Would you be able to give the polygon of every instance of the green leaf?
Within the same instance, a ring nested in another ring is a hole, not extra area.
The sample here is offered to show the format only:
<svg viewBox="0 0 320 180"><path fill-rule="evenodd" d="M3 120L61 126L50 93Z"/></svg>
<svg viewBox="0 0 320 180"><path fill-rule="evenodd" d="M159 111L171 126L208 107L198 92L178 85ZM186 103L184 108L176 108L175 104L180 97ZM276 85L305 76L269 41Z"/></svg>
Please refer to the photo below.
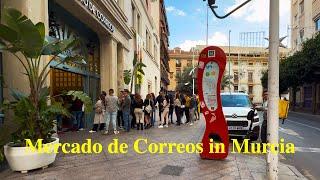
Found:
<svg viewBox="0 0 320 180"><path fill-rule="evenodd" d="M45 39L45 27L44 23L40 22L36 24L36 26L40 34L42 41L43 43Z"/></svg>
<svg viewBox="0 0 320 180"><path fill-rule="evenodd" d="M0 25L0 38L4 40L10 42L8 43L14 44L18 42L18 33L9 27L5 25L1 24Z"/></svg>
<svg viewBox="0 0 320 180"><path fill-rule="evenodd" d="M21 48L21 52L26 56L32 58L37 58L40 54L43 44L43 40L39 31L36 25L34 25L30 19L17 10L12 8L7 8L3 10L3 18L5 23L8 27L16 32L17 32L17 42L12 45L17 46Z"/></svg>

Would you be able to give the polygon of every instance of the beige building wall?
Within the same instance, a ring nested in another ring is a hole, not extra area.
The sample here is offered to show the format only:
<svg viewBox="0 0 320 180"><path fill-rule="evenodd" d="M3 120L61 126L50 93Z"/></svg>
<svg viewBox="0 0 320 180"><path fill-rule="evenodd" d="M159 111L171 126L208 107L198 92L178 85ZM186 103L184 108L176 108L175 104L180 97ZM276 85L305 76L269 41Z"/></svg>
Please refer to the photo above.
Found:
<svg viewBox="0 0 320 180"><path fill-rule="evenodd" d="M114 33L109 30L98 20L96 16L83 5L81 0L54 0L57 3L79 20L86 25L98 35L100 43L100 66L101 72L100 76L101 90L107 90L112 87L117 93L118 89L123 89L123 71L125 63L129 59L133 59L129 56L132 50L130 40L134 37L130 27L129 20L131 7L131 3L126 3L128 2L123 0L115 1L109 1L91 0L92 3L102 12L115 28ZM48 36L49 17L48 16L48 0L2 0L1 7L10 7L18 9L24 14L31 18L34 23L41 21L46 25L47 33ZM8 87L20 90L27 93L29 88L27 83L25 83L27 80L22 74L21 68L18 62L13 60L15 58L7 53L3 53L3 60L4 78L8 88L3 89L4 91L4 99L9 98L9 94ZM51 83L48 79L48 85Z"/></svg>
<svg viewBox="0 0 320 180"><path fill-rule="evenodd" d="M134 55L135 51L141 52L142 61L147 67L144 69L145 75L141 86L140 93L144 99L147 94L152 92L156 94L160 89L160 79L161 81L160 72L160 53L159 30L159 2L149 0L145 1L137 0L132 0L131 9L131 15L129 19L131 19L131 28L134 32L135 36L130 42L131 49L129 63L125 63L125 69L132 69L132 62ZM135 93L134 88L133 89L133 93Z"/></svg>
<svg viewBox="0 0 320 180"><path fill-rule="evenodd" d="M268 69L268 50L264 48L238 47L231 47L230 52L231 56L229 61L227 61L225 72L225 76L229 74L229 62L230 62L230 72L231 76L235 77L235 74L238 74L238 80L232 79L233 84L231 87L231 91L244 91L249 94L254 104L255 103L262 103L262 98L263 88L261 82L262 73ZM189 66L192 66L193 52L188 52L184 51L179 48L174 48L176 49L170 50L170 59L169 63L170 69L169 77L170 79L170 83L169 90L174 91L177 85L176 76L178 71L183 71L183 69ZM198 62L198 55L200 51L205 47L203 46L197 46L195 51L195 55L194 62L196 66ZM288 50L281 48L280 51L280 57L284 57L288 54ZM227 55L227 60L229 60L228 53L230 47L221 47ZM249 73L252 73L252 79L249 79ZM249 92L249 87L252 87L252 92ZM229 90L227 87L223 90L227 91ZM181 64L181 68L176 66L180 66L179 63Z"/></svg>
<svg viewBox="0 0 320 180"><path fill-rule="evenodd" d="M292 51L294 52L300 50L301 50L301 45L303 41L312 37L316 32L316 30L315 21L320 18L320 0L292 0L291 3L291 37Z"/></svg>

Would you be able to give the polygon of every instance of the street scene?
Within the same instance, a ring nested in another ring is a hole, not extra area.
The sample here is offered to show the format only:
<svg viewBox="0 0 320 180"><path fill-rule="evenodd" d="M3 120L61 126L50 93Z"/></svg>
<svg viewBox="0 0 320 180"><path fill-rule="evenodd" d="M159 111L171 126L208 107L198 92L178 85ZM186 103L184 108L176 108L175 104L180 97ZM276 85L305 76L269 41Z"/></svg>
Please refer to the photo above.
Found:
<svg viewBox="0 0 320 180"><path fill-rule="evenodd" d="M187 0L90 0L0 0L0 179L62 179L151 179L292 180L320 180L320 29L320 0Z"/></svg>

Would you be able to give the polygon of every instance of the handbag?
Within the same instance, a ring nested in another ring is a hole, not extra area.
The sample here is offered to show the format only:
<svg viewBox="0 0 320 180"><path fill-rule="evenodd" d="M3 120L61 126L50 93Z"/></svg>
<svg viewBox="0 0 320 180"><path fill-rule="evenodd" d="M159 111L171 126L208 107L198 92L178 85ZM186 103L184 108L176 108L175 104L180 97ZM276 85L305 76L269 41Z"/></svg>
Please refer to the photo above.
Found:
<svg viewBox="0 0 320 180"><path fill-rule="evenodd" d="M151 105L150 104L151 104L149 99L149 104L149 105L145 107L145 111L148 113L151 113L152 109Z"/></svg>

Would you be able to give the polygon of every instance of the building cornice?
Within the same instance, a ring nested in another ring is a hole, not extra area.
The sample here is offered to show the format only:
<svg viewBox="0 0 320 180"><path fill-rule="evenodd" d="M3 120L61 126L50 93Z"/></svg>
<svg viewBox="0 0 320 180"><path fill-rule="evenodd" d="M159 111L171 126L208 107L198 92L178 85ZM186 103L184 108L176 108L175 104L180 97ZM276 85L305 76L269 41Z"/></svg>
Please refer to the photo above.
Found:
<svg viewBox="0 0 320 180"><path fill-rule="evenodd" d="M110 20L116 28L116 30L119 30L124 33L124 34L127 39L131 39L134 37L134 33L132 32L131 28L129 28L127 24L128 20L128 19L124 13L118 5L112 0L103 0L101 1L97 1L97 3L101 5L104 9L104 11L106 11L110 13L113 19L111 20Z"/></svg>

